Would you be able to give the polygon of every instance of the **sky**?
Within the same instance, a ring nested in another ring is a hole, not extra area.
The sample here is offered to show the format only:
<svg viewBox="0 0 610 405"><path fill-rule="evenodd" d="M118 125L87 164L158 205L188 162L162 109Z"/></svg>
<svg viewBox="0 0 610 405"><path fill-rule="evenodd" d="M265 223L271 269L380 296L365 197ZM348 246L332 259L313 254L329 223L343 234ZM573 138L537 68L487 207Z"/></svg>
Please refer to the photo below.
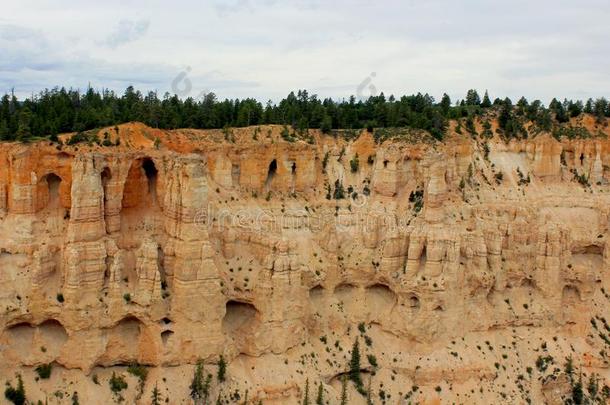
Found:
<svg viewBox="0 0 610 405"><path fill-rule="evenodd" d="M491 97L541 99L546 105L552 97L582 99L610 96L610 4L608 0L553 1L431 0L375 1L270 0L152 1L21 0L3 2L0 17L0 94L13 90L21 97L57 86L86 89L89 85L96 89L109 88L121 94L129 84L144 92L152 90L196 98L213 91L220 99L254 97L262 101L282 99L292 90L306 89L312 94L339 99L353 95L362 98L381 93L398 96L420 92L432 94L438 101L445 91L455 100L464 97L468 89L488 90Z"/></svg>

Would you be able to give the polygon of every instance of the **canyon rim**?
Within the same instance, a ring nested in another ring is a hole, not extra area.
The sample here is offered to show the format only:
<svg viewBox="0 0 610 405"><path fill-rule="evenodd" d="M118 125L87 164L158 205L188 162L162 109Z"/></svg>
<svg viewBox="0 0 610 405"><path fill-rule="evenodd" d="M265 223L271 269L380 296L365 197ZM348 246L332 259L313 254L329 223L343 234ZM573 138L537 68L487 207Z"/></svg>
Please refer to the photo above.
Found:
<svg viewBox="0 0 610 405"><path fill-rule="evenodd" d="M301 404L307 391L312 404L321 389L325 403L340 403L344 386L349 404L394 403L565 403L581 380L585 392L591 380L598 384L598 402L607 401L610 334L609 220L610 208L610 144L607 125L584 113L571 121L597 135L585 138L554 137L545 131L526 139L502 139L496 118L491 118L491 137L463 135L453 119L442 142L418 130L383 129L298 131L276 124L212 130L161 130L133 122L86 132L81 142L69 142L75 134L60 134L58 142L0 143L0 379L16 386L19 372L30 402L70 403L75 394L85 404L148 403L155 388L168 403L191 403L191 386L198 362L211 377L207 391L210 403ZM362 386L352 381L355 342L361 356L358 371ZM474 121L475 133L485 133L482 120ZM112 390L118 379L128 387ZM219 363L227 370L220 380Z"/></svg>

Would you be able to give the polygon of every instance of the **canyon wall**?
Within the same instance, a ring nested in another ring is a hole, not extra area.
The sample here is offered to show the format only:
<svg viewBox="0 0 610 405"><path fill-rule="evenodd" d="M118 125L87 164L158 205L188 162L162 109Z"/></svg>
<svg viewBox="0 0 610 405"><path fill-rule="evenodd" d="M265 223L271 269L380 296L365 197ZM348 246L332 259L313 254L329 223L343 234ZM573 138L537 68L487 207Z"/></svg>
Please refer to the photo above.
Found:
<svg viewBox="0 0 610 405"><path fill-rule="evenodd" d="M609 377L606 331L594 329L592 320L610 317L608 224L610 208L610 140L599 138L559 141L548 135L507 143L497 138L486 140L454 135L442 143L377 142L365 131L352 141L311 131L308 141L286 142L277 126L241 128L232 132L187 130L161 131L131 123L109 130L120 146L0 143L0 375L10 381L20 369L35 400L49 390L65 390L68 377L87 403L105 403L112 396L105 381L98 387L89 377L136 363L155 369L156 383L167 377L166 391L171 403L187 403L192 366L201 358L212 371L222 354L229 364L229 381L212 388L222 398L237 390L252 403L295 403L303 394L306 379L322 386L331 403L341 394L341 376L348 372L350 347L359 338L362 351L377 357L377 366L363 361L362 369L379 403L452 402L561 403L561 380L530 376L528 383L517 381L534 362L547 351L561 370L568 355L588 374L598 374L601 387ZM36 385L32 368L49 362L63 379ZM350 386L351 404L366 400ZM149 393L126 401L148 403ZM150 377L146 391L156 384Z"/></svg>

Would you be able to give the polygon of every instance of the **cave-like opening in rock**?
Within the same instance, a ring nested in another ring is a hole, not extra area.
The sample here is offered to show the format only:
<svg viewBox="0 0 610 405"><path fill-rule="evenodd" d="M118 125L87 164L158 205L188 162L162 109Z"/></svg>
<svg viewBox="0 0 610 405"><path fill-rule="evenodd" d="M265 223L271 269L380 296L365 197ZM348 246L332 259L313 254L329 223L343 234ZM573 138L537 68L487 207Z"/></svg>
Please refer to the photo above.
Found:
<svg viewBox="0 0 610 405"><path fill-rule="evenodd" d="M103 189L104 193L104 201L108 200L107 199L107 190L108 184L112 177L110 169L106 166L101 173L100 175Z"/></svg>
<svg viewBox="0 0 610 405"><path fill-rule="evenodd" d="M577 287L571 285L567 285L563 288L562 295L562 303L564 307L568 307L573 306L580 302L581 298L580 296L580 292Z"/></svg>
<svg viewBox="0 0 610 405"><path fill-rule="evenodd" d="M169 340L174 334L175 333L171 330L166 330L161 333L161 337L163 345L167 345L169 341Z"/></svg>
<svg viewBox="0 0 610 405"><path fill-rule="evenodd" d="M418 271L421 275L425 269L425 268L427 261L427 247L425 244L422 248L422 250L419 259L419 266Z"/></svg>
<svg viewBox="0 0 610 405"><path fill-rule="evenodd" d="M120 214L120 221L115 228L120 228L121 234L118 244L121 249L133 249L139 246L144 238L156 235L160 230L160 198L158 194L159 190L159 173L154 161L147 156L133 161L124 181Z"/></svg>
<svg viewBox="0 0 610 405"><path fill-rule="evenodd" d="M367 287L365 291L366 293L368 303L374 308L392 306L396 303L396 295L389 286L381 283L378 283Z"/></svg>
<svg viewBox="0 0 610 405"><path fill-rule="evenodd" d="M42 210L40 217L39 215L40 222L45 229L45 231L54 236L58 236L65 233L69 217L69 209L63 206L61 198L62 184L62 178L54 173L48 173L42 177L37 185L36 194L36 211Z"/></svg>
<svg viewBox="0 0 610 405"><path fill-rule="evenodd" d="M270 163L268 167L267 176L265 184L265 187L268 189L272 183L273 180L277 172L277 160L273 159Z"/></svg>
<svg viewBox="0 0 610 405"><path fill-rule="evenodd" d="M145 333L145 325L141 320L132 315L123 318L105 332L107 337L106 346L106 350L104 354L100 359L100 364L107 365L113 365L128 364L132 362L140 362L140 347L142 334Z"/></svg>
<svg viewBox="0 0 610 405"><path fill-rule="evenodd" d="M324 294L325 289L320 285L316 285L309 290L309 295L310 299L317 299L321 298Z"/></svg>
<svg viewBox="0 0 610 405"><path fill-rule="evenodd" d="M108 224L108 220L107 217L109 213L109 209L108 202L110 194L108 187L110 181L112 177L110 169L106 166L100 174L101 179L103 194L104 213L104 217L106 224L106 230L108 234L110 232Z"/></svg>
<svg viewBox="0 0 610 405"><path fill-rule="evenodd" d="M65 329L61 323L54 319L49 319L40 324L37 328L41 339L48 351L55 355L58 355L61 348L68 339L68 335Z"/></svg>
<svg viewBox="0 0 610 405"><path fill-rule="evenodd" d="M47 188L46 191L47 197L45 206L49 208L61 208L60 194L59 192L62 179L54 173L50 173L42 177L41 181L46 184Z"/></svg>
<svg viewBox="0 0 610 405"><path fill-rule="evenodd" d="M33 349L32 345L34 336L36 329L30 324L26 322L22 322L8 327L6 331L8 338L8 348L15 350L18 355L23 358L27 357Z"/></svg>
<svg viewBox="0 0 610 405"><path fill-rule="evenodd" d="M296 185L296 179L297 167L296 162L292 162L290 168L291 166L291 191L294 193Z"/></svg>
<svg viewBox="0 0 610 405"><path fill-rule="evenodd" d="M242 331L251 328L254 324L256 320L258 312L255 306L249 303L233 300L231 300L226 303L226 310L222 325L225 332L234 333L241 330Z"/></svg>
<svg viewBox="0 0 610 405"><path fill-rule="evenodd" d="M156 205L157 199L157 189L158 171L155 164L151 158L146 157L133 162L129 170L124 186L122 204L122 208L132 208L150 206Z"/></svg>
<svg viewBox="0 0 610 405"><path fill-rule="evenodd" d="M165 257L163 249L159 246L158 245L157 252L157 267L159 271L162 288L165 289L167 288L167 278L165 270Z"/></svg>
<svg viewBox="0 0 610 405"><path fill-rule="evenodd" d="M156 188L158 173L158 171L153 161L149 158L145 158L142 163L142 167L145 173L147 179L148 191L149 196L152 202L156 203L157 199Z"/></svg>
<svg viewBox="0 0 610 405"><path fill-rule="evenodd" d="M419 309L421 304L420 305L420 300L416 295L412 294L413 295L410 295L408 299L408 303L409 307L415 310Z"/></svg>

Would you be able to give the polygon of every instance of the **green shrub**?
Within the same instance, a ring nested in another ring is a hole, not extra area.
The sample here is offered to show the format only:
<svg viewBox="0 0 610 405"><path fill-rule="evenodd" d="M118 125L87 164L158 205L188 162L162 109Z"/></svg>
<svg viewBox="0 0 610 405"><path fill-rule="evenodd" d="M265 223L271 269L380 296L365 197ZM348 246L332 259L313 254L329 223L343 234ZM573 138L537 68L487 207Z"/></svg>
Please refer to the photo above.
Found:
<svg viewBox="0 0 610 405"><path fill-rule="evenodd" d="M20 374L17 374L17 387L13 387L11 383L7 382L4 394L5 394L5 398L11 402L16 405L24 405L26 402L25 388L24 387L22 378Z"/></svg>
<svg viewBox="0 0 610 405"><path fill-rule="evenodd" d="M71 136L70 139L67 140L66 144L68 145L72 145L83 142L87 142L88 138L86 134L82 132L77 132L76 134Z"/></svg>
<svg viewBox="0 0 610 405"><path fill-rule="evenodd" d="M547 356L539 356L536 361L536 368L541 372L542 372L546 371L549 365L549 364L553 363L553 357L549 355Z"/></svg>
<svg viewBox="0 0 610 405"><path fill-rule="evenodd" d="M372 367L377 368L378 366L377 360L375 356L372 354L368 354L367 357L369 363Z"/></svg>
<svg viewBox="0 0 610 405"><path fill-rule="evenodd" d="M225 381L226 377L226 367L227 365L223 355L221 355L219 360L218 367L218 371L217 375L218 381L223 382Z"/></svg>
<svg viewBox="0 0 610 405"><path fill-rule="evenodd" d="M137 396L138 400L141 397L145 383L148 374L148 370L145 366L135 363L128 365L127 372L133 375L139 379L139 390Z"/></svg>
<svg viewBox="0 0 610 405"><path fill-rule="evenodd" d="M295 138L291 135L289 130L287 126L283 126L281 133L281 137L286 141L289 142L294 142L295 140Z"/></svg>
<svg viewBox="0 0 610 405"><path fill-rule="evenodd" d="M196 401L203 399L203 403L207 403L207 399L209 395L209 391L212 377L212 375L208 373L204 380L204 364L202 360L199 360L195 368L193 378L189 387L190 389L190 397Z"/></svg>
<svg viewBox="0 0 610 405"><path fill-rule="evenodd" d="M358 172L359 168L359 159L358 154L355 154L353 158L350 160L350 164L351 172L354 173Z"/></svg>
<svg viewBox="0 0 610 405"><path fill-rule="evenodd" d="M335 182L335 188L333 196L335 200L344 199L345 197L345 191L343 186L341 182L337 179Z"/></svg>
<svg viewBox="0 0 610 405"><path fill-rule="evenodd" d="M155 386L151 394L151 405L160 405L162 401L162 398L161 393L157 386L157 384L155 384Z"/></svg>
<svg viewBox="0 0 610 405"><path fill-rule="evenodd" d="M413 203L414 204L413 208L416 213L420 211L423 207L424 203L424 191L421 189L415 189L417 190L411 192L409 198L409 202Z"/></svg>
<svg viewBox="0 0 610 405"><path fill-rule="evenodd" d="M114 371L109 381L109 385L112 392L116 394L123 390L127 389L128 385L123 376L121 375L117 376Z"/></svg>
<svg viewBox="0 0 610 405"><path fill-rule="evenodd" d="M135 363L128 365L127 372L135 376L141 380L146 380L146 379L148 372L147 368L145 366Z"/></svg>
<svg viewBox="0 0 610 405"><path fill-rule="evenodd" d="M349 367L349 378L353 381L357 388L363 388L363 384L360 373L360 357L359 344L357 338L352 347L350 362Z"/></svg>
<svg viewBox="0 0 610 405"><path fill-rule="evenodd" d="M53 364L49 363L47 364L42 364L36 367L35 370L38 375L41 379L49 379L52 372L52 365Z"/></svg>

